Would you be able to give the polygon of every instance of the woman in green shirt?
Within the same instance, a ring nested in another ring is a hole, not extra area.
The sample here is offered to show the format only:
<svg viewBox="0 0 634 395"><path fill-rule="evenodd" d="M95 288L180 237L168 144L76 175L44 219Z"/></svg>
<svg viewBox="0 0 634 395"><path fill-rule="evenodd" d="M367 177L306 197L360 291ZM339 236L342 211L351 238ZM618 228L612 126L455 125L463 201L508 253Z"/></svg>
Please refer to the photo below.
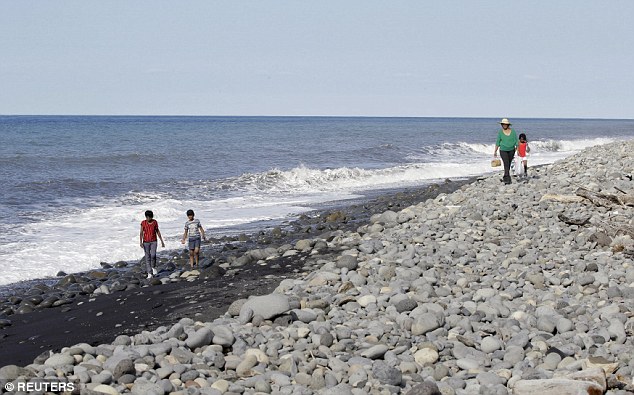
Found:
<svg viewBox="0 0 634 395"><path fill-rule="evenodd" d="M511 124L505 117L500 123L502 128L498 134L495 146L494 157L497 157L497 153L499 148L501 158L504 166L504 175L503 180L505 184L511 184L510 167L513 160L518 144L518 139L517 135L513 129L510 128Z"/></svg>

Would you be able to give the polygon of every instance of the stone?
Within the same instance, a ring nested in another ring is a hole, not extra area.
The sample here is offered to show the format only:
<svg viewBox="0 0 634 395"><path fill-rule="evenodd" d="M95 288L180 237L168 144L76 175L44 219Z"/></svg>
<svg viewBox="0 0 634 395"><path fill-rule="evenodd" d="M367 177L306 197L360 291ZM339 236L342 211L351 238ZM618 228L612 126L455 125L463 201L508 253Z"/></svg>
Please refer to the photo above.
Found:
<svg viewBox="0 0 634 395"><path fill-rule="evenodd" d="M381 382L381 383L395 386L399 386L402 381L402 373L397 369L388 365L382 361L376 361L372 367L372 376Z"/></svg>
<svg viewBox="0 0 634 395"><path fill-rule="evenodd" d="M118 380L121 376L128 373L132 374L136 372L135 367L134 361L126 355L116 354L109 358L104 364L104 368L111 372L114 380Z"/></svg>
<svg viewBox="0 0 634 395"><path fill-rule="evenodd" d="M191 350L195 350L197 348L204 346L209 345L214 337L214 333L208 327L204 327L199 329L194 333L192 333L188 336L186 340L186 344Z"/></svg>
<svg viewBox="0 0 634 395"><path fill-rule="evenodd" d="M358 266L358 262L356 257L355 256L347 255L343 255L337 259L336 266L338 268L344 268L350 270L355 270Z"/></svg>
<svg viewBox="0 0 634 395"><path fill-rule="evenodd" d="M93 390L92 391L99 393L101 393L111 395L119 395L120 393L114 388L110 386L102 384L100 384L91 389Z"/></svg>
<svg viewBox="0 0 634 395"><path fill-rule="evenodd" d="M290 305L288 297L278 294L271 294L267 295L253 297L247 300L247 302L241 307L241 312L246 309L251 309L255 315L260 315L265 319L269 319L289 311L290 309Z"/></svg>
<svg viewBox="0 0 634 395"><path fill-rule="evenodd" d="M482 339L480 346L481 351L488 354L493 353L493 352L501 349L502 347L502 343L498 338L491 336Z"/></svg>
<svg viewBox="0 0 634 395"><path fill-rule="evenodd" d="M228 326L222 325L214 326L212 332L213 334L212 343L218 345L225 347L230 347L234 343L235 339L233 332Z"/></svg>
<svg viewBox="0 0 634 395"><path fill-rule="evenodd" d="M377 300L377 298L373 295L365 295L363 296L362 296L357 299L357 303L362 307L367 307L371 304L376 304Z"/></svg>
<svg viewBox="0 0 634 395"><path fill-rule="evenodd" d="M291 312L291 316L294 322L295 321L300 321L305 323L309 323L316 320L318 316L316 312L314 310L310 309L293 309Z"/></svg>
<svg viewBox="0 0 634 395"><path fill-rule="evenodd" d="M303 240L298 240L295 244L295 249L301 251L307 251L311 249L314 244L315 243L311 240L307 239L301 239Z"/></svg>
<svg viewBox="0 0 634 395"><path fill-rule="evenodd" d="M21 367L14 365L8 365L0 368L0 381L13 381L19 377L24 376L29 377L29 371Z"/></svg>
<svg viewBox="0 0 634 395"><path fill-rule="evenodd" d="M44 365L49 366L55 368L60 368L69 365L74 365L75 361L74 357L68 354L54 354L49 358L45 361Z"/></svg>
<svg viewBox="0 0 634 395"><path fill-rule="evenodd" d="M232 302L227 311L228 314L233 317L237 316L240 314L242 306L246 303L247 299L239 299L233 302Z"/></svg>
<svg viewBox="0 0 634 395"><path fill-rule="evenodd" d="M139 395L158 394L160 395L166 393L162 385L158 383L154 383L142 378L136 380L132 386L131 391L132 394Z"/></svg>
<svg viewBox="0 0 634 395"><path fill-rule="evenodd" d="M257 365L257 359L255 355L248 355L240 362L236 369L236 373L238 377L246 377L251 376L255 373L251 369Z"/></svg>
<svg viewBox="0 0 634 395"><path fill-rule="evenodd" d="M441 321L435 313L424 313L414 319L411 330L413 335L422 335L434 330L441 326Z"/></svg>
<svg viewBox="0 0 634 395"><path fill-rule="evenodd" d="M424 381L423 383L417 384L413 386L410 390L405 393L407 395L443 395L443 394L435 383L430 381Z"/></svg>
<svg viewBox="0 0 634 395"><path fill-rule="evenodd" d="M419 350L414 354L414 358L416 362L422 366L428 365L429 364L433 364L437 362L439 358L439 352L431 348L424 348Z"/></svg>
<svg viewBox="0 0 634 395"><path fill-rule="evenodd" d="M361 356L371 359L377 359L382 358L389 349L386 345L382 344L378 344L378 345L373 346L361 352Z"/></svg>
<svg viewBox="0 0 634 395"><path fill-rule="evenodd" d="M415 309L418 305L418 304L415 300L408 298L396 302L395 304L396 310L400 313L411 311Z"/></svg>
<svg viewBox="0 0 634 395"><path fill-rule="evenodd" d="M340 383L333 387L325 389L319 393L322 395L355 395L352 391L352 387L349 385L344 383Z"/></svg>

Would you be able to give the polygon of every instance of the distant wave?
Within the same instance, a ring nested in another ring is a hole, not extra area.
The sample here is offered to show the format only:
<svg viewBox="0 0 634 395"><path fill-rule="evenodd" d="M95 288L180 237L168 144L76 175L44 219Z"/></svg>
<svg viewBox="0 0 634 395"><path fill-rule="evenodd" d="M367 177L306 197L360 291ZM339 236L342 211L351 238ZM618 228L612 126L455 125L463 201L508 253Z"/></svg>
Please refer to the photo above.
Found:
<svg viewBox="0 0 634 395"><path fill-rule="evenodd" d="M550 140L529 142L529 144L537 150L541 151L556 152L565 151L563 152L578 151L594 146L611 143L618 140L614 138L595 138L593 139L565 140Z"/></svg>
<svg viewBox="0 0 634 395"><path fill-rule="evenodd" d="M489 144L461 142L455 143L445 143L431 146L423 147L405 158L411 161L445 161L449 158L459 156L468 156L477 157L484 155L490 156L494 151L495 144L493 142ZM558 152L573 152L582 150L593 146L611 143L618 140L614 138L595 138L591 139L565 140L542 140L528 141L534 153L541 152L557 153Z"/></svg>
<svg viewBox="0 0 634 395"><path fill-rule="evenodd" d="M302 166L287 170L273 169L269 171L260 173L248 173L236 178L222 181L220 185L225 189L241 190L259 194L296 194L341 191L354 191L401 185L413 185L417 183L439 179L464 177L482 173L488 170L487 164L483 163L478 166L469 166L458 163L414 163L379 169L369 170L365 169L344 167L332 169L318 169Z"/></svg>

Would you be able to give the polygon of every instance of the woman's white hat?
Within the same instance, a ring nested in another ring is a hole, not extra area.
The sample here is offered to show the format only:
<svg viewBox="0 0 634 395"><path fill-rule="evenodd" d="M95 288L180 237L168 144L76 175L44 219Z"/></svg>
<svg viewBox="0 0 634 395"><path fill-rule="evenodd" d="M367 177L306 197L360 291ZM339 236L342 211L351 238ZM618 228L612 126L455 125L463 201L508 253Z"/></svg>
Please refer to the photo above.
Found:
<svg viewBox="0 0 634 395"><path fill-rule="evenodd" d="M511 125L511 124L507 118L505 118L501 120L500 123L500 124L504 124Z"/></svg>

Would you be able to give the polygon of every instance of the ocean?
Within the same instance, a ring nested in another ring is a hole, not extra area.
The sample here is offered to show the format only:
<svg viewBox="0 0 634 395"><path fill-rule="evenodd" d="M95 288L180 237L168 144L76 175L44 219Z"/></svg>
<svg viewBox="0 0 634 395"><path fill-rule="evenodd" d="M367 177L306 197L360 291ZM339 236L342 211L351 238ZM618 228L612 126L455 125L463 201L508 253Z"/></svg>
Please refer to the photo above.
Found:
<svg viewBox="0 0 634 395"><path fill-rule="evenodd" d="M100 267L100 263L136 260L144 256L138 240L139 228L145 210L152 210L167 244L161 255L180 248L186 209L193 209L210 236L243 232L254 224L275 224L290 220L302 213L324 204L362 198L377 191L420 186L448 178L462 178L499 171L490 167L499 119L471 118L243 117L66 116L0 116L0 285L55 275L58 271L77 272ZM526 133L532 150L528 166L552 163L590 146L634 138L634 120L526 119L511 119L515 131Z"/></svg>

